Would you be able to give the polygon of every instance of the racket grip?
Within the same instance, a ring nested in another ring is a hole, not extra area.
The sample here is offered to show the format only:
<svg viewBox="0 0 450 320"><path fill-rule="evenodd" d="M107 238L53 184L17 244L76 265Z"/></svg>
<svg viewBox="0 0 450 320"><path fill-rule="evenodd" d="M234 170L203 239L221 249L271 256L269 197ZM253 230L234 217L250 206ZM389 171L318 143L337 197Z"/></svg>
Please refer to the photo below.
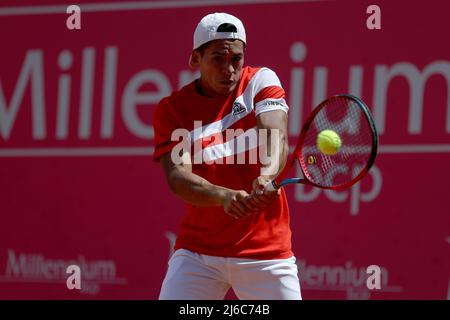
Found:
<svg viewBox="0 0 450 320"><path fill-rule="evenodd" d="M273 181L271 181L267 183L264 188L265 191L274 191L278 189L278 188L275 187L275 182Z"/></svg>

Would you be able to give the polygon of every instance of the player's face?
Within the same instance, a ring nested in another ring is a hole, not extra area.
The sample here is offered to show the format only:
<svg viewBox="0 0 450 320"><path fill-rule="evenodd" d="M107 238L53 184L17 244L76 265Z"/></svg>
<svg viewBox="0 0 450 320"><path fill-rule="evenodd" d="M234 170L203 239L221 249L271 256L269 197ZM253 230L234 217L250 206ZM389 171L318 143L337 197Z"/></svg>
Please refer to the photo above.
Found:
<svg viewBox="0 0 450 320"><path fill-rule="evenodd" d="M226 96L234 90L239 80L244 61L244 45L242 41L238 40L215 40L209 44L203 54L199 58L199 65L201 76L201 84L204 94L211 97Z"/></svg>

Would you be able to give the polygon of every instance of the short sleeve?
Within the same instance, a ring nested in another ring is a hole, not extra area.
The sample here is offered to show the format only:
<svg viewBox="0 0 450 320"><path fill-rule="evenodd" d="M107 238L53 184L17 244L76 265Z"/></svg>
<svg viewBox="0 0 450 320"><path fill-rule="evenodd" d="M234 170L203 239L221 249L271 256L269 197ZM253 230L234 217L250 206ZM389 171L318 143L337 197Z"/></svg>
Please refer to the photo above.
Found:
<svg viewBox="0 0 450 320"><path fill-rule="evenodd" d="M172 141L172 132L181 126L176 116L170 101L172 100L168 97L160 101L160 102L156 108L153 118L153 124L155 135L155 149L153 155L153 160L158 162L161 156L171 151L173 147L179 143L179 141Z"/></svg>
<svg viewBox="0 0 450 320"><path fill-rule="evenodd" d="M289 108L285 100L285 92L281 85L280 81L274 71L267 68L262 68L262 70L254 77L258 77L255 80L255 90L256 94L254 98L254 107L256 115L265 112L277 110L281 110L287 113Z"/></svg>

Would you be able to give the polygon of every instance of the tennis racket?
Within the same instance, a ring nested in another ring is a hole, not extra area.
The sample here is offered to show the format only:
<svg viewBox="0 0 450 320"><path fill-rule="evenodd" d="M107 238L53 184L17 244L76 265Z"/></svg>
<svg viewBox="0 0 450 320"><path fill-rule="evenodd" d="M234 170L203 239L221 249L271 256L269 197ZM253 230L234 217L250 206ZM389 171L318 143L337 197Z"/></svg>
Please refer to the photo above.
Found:
<svg viewBox="0 0 450 320"><path fill-rule="evenodd" d="M353 95L343 94L330 97L315 107L305 122L299 137L298 142L283 171L272 181L265 186L265 190L276 190L288 184L299 183L310 185L321 188L338 190L350 187L364 177L374 163L376 157L378 144L378 137L375 125L368 108L363 101ZM303 177L285 178L295 162L299 164Z"/></svg>

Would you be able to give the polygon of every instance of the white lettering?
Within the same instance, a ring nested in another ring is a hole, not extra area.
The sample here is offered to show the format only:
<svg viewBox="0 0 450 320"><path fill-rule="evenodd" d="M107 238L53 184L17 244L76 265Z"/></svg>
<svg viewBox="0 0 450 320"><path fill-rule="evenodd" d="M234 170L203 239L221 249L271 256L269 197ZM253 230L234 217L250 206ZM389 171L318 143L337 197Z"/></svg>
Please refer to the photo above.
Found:
<svg viewBox="0 0 450 320"><path fill-rule="evenodd" d="M94 79L95 71L94 73L95 63L95 48L85 48L83 51L82 63L81 84L80 108L79 113L79 126L78 130L79 138L84 139L90 138L91 134L92 111L92 107L94 86Z"/></svg>
<svg viewBox="0 0 450 320"><path fill-rule="evenodd" d="M395 64L389 69L386 65L379 65L375 67L374 109L374 118L379 135L385 133L386 107L387 90L390 82L394 77L403 76L408 82L410 89L410 103L408 129L409 133L415 135L422 132L423 108L423 101L425 85L428 78L435 74L440 74L445 78L447 85L447 111L446 132L450 134L450 63L447 61L436 61L425 67L421 74L417 67L409 63L403 62Z"/></svg>
<svg viewBox="0 0 450 320"><path fill-rule="evenodd" d="M30 50L27 54L15 88L12 97L9 108L8 106L0 83L0 134L4 140L8 140L10 136L18 111L22 101L26 85L29 79L31 81L32 97L32 102L33 138L37 140L41 140L46 138L45 104L44 97L44 82L43 59L42 50Z"/></svg>
<svg viewBox="0 0 450 320"><path fill-rule="evenodd" d="M377 29L381 29L381 10L379 6L375 5L371 5L367 7L366 12L368 14L373 13L372 15L367 18L366 25L369 30Z"/></svg>
<svg viewBox="0 0 450 320"><path fill-rule="evenodd" d="M71 14L67 19L66 21L66 25L69 30L75 30L73 29L80 30L81 28L81 10L79 6L77 5L71 5L67 7L66 12L68 14L72 13Z"/></svg>
<svg viewBox="0 0 450 320"><path fill-rule="evenodd" d="M133 77L126 86L124 92L122 99L122 115L125 123L129 130L138 137L145 139L153 139L154 135L153 126L143 124L140 120L137 111L137 104L144 104L153 105L157 103L164 97L169 95L171 91L171 86L166 76L158 70L146 70L140 72ZM156 85L157 91L153 92L139 93L138 90L144 83L148 83Z"/></svg>
<svg viewBox="0 0 450 320"><path fill-rule="evenodd" d="M375 265L372 265L368 266L366 271L369 276L366 281L366 285L369 290L377 289L381 289L381 271L379 266Z"/></svg>
<svg viewBox="0 0 450 320"><path fill-rule="evenodd" d="M103 81L103 98L101 126L101 138L110 138L113 136L114 126L114 105L116 93L116 81L117 59L118 52L117 51L117 47L108 47L105 51L105 59Z"/></svg>
<svg viewBox="0 0 450 320"><path fill-rule="evenodd" d="M69 125L70 96L71 76L68 74L62 74L59 79L58 90L58 104L57 111L56 134L56 138L59 140L66 139L68 135ZM58 62L59 66L63 71L68 70L71 66L73 61L73 57L71 52L67 50L60 52Z"/></svg>
<svg viewBox="0 0 450 320"><path fill-rule="evenodd" d="M66 270L67 275L68 274L72 274L67 278L66 284L68 289L70 290L77 289L81 289L81 271L79 266L77 265L69 265Z"/></svg>

